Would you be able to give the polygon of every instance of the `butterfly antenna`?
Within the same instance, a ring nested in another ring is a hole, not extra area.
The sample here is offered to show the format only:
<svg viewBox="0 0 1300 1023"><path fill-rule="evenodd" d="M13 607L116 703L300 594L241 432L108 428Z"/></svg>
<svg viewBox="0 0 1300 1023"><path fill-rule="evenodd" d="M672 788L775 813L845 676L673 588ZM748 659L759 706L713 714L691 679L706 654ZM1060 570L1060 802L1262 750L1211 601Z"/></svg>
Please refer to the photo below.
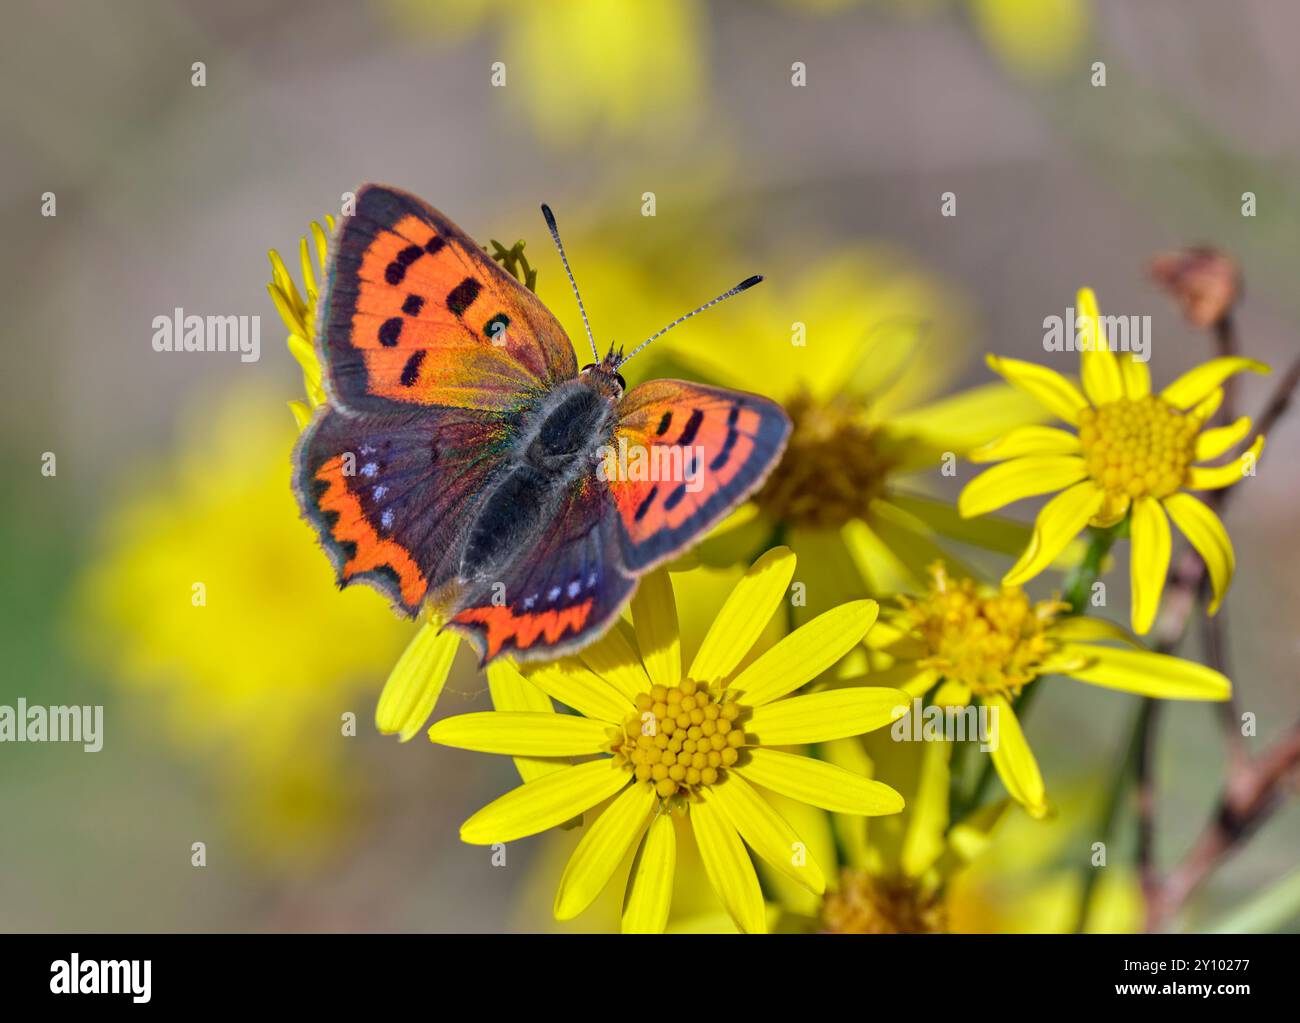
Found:
<svg viewBox="0 0 1300 1023"><path fill-rule="evenodd" d="M682 316L670 323L637 346L633 351L620 361L620 365L624 364L652 342L661 336L690 318L754 286L763 280L762 275L754 275L741 282L734 287L694 310Z"/></svg>
<svg viewBox="0 0 1300 1023"><path fill-rule="evenodd" d="M576 299L596 363L601 361L576 281L572 272L562 243L559 234L555 218L549 206L543 202L541 209L552 237L561 259Z"/></svg>

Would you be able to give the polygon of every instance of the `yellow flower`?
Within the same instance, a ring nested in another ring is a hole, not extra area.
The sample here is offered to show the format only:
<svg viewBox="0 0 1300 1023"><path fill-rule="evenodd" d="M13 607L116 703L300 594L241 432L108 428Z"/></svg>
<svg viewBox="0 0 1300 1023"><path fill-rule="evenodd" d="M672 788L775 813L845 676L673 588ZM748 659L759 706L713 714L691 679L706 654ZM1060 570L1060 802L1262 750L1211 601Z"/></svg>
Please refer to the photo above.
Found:
<svg viewBox="0 0 1300 1023"><path fill-rule="evenodd" d="M1141 649L1123 629L1100 619L1065 615L1069 606L1055 599L1032 603L1021 587L1004 585L1000 591L950 577L942 565L934 565L930 590L919 598L900 597L901 607L880 622L867 638L867 646L888 656L893 663L859 681L897 687L917 698L935 688L932 703L947 708L963 708L976 699L988 712L992 762L1011 796L1036 817L1049 810L1042 776L1011 703L1025 687L1046 675L1062 675L1094 685L1163 699L1228 700L1231 682L1217 671L1190 661ZM1127 647L1104 645L1113 642L1126 643Z"/></svg>
<svg viewBox="0 0 1300 1023"><path fill-rule="evenodd" d="M813 848L836 866L822 895L799 890L767 871L763 880L784 914L780 927L785 930L843 933L931 933L952 931L949 881L985 847L992 831L1002 818L1006 802L990 806L949 828L949 760L951 745L946 742L902 743L893 741L885 731L821 744L817 753L827 761L858 776L887 776L904 794L908 805L902 813L869 821L863 817L829 814L813 807L781 807Z"/></svg>
<svg viewBox="0 0 1300 1023"><path fill-rule="evenodd" d="M177 746L211 766L240 836L255 857L295 870L330 851L355 819L351 801L359 793L345 762L342 714L353 710L375 664L384 664L399 651L404 629L374 593L336 590L328 564L313 547L310 527L301 521L285 479L294 431L270 393L239 390L210 407L196 406L173 465L138 473L123 497L105 512L104 549L81 582L75 632L97 659L147 700Z"/></svg>
<svg viewBox="0 0 1300 1023"><path fill-rule="evenodd" d="M841 813L869 815L896 813L904 807L901 797L886 785L778 748L860 734L896 720L906 696L888 688L860 688L791 696L859 643L876 618L876 603L862 600L831 609L746 663L747 656L786 597L795 566L794 553L777 547L758 559L727 598L688 669L683 664L677 613L668 576L662 569L644 579L632 604L633 628L618 626L578 657L533 670L530 682L578 714L483 712L439 720L428 732L433 742L484 752L544 758L595 757L527 782L475 813L461 827L462 840L472 844L507 842L547 830L612 799L580 840L560 880L553 911L558 919L575 918L596 899L630 849L638 847L624 902L622 924L625 931L663 930L671 907L679 820L688 820L712 888L737 926L748 933L767 929L763 897L746 844L773 868L814 893L823 890L826 878L798 835L762 795L762 788Z"/></svg>
<svg viewBox="0 0 1300 1023"><path fill-rule="evenodd" d="M316 306L319 295L318 272L324 276L328 253L328 231L313 221L306 236L299 240L299 259L305 295L300 292L279 253L273 249L268 253L272 268L272 279L266 287L288 333L287 346L302 368L307 402L292 401L288 404L301 431L310 422L315 408L326 401L321 365L316 346ZM383 734L397 734L402 743L412 738L429 718L447 681L461 640L456 634L442 629L443 622L431 612L394 666L384 686L375 713L376 728ZM333 217L325 216L327 230L333 231Z"/></svg>
<svg viewBox="0 0 1300 1023"><path fill-rule="evenodd" d="M662 139L663 128L680 124L691 117L703 88L705 56L703 30L704 12L697 0L604 0L600 3L571 0L521 4L500 0L389 0L388 5L404 27L428 33L446 46L489 24L500 33L499 66L490 69L503 101L521 103L542 139L558 145L575 145L595 134Z"/></svg>
<svg viewBox="0 0 1300 1023"><path fill-rule="evenodd" d="M1265 440L1258 435L1247 450L1226 464L1212 467L1194 464L1221 457L1250 434L1252 421L1246 416L1229 425L1206 430L1204 426L1223 400L1222 383L1233 374L1247 370L1267 374L1267 365L1237 356L1214 358L1180 377L1154 396L1147 366L1132 354L1111 352L1091 289L1084 288L1077 297L1083 389L1051 369L1016 360L988 356L991 367L1078 431L1039 426L1019 428L969 455L974 462L1003 462L969 482L959 497L962 517L980 516L1023 498L1061 490L1038 514L1031 541L1002 582L1015 586L1030 580L1050 564L1085 526L1108 527L1127 519L1131 538L1132 626L1140 635L1149 631L1157 613L1171 557L1171 518L1205 560L1214 592L1209 612L1215 614L1231 580L1235 563L1231 540L1215 512L1183 491L1222 489L1252 474Z"/></svg>

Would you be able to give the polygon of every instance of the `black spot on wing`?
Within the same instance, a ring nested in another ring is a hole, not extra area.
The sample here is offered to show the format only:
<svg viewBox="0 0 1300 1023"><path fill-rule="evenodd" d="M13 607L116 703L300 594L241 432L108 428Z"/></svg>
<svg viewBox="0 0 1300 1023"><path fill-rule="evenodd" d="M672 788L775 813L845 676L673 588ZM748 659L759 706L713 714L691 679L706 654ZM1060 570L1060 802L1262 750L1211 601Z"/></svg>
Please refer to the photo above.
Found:
<svg viewBox="0 0 1300 1023"><path fill-rule="evenodd" d="M676 507L684 498L686 493L686 483L679 483L665 500L663 506L666 511L670 511Z"/></svg>
<svg viewBox="0 0 1300 1023"><path fill-rule="evenodd" d="M419 245L410 245L401 250L394 259L387 266L385 272L385 279L389 284L394 285L400 284L407 272L407 268L422 256L426 250Z"/></svg>
<svg viewBox="0 0 1300 1023"><path fill-rule="evenodd" d="M419 349L412 353L403 368L400 379L401 384L408 387L412 386L417 382L420 368L426 354L426 349Z"/></svg>
<svg viewBox="0 0 1300 1023"><path fill-rule="evenodd" d="M392 317L384 322L379 328L378 337L380 343L386 347L393 347L397 345L402 331L403 321L400 317Z"/></svg>
<svg viewBox="0 0 1300 1023"><path fill-rule="evenodd" d="M672 420L672 410L666 410L663 415L656 430L656 436L661 436L666 432L670 425Z"/></svg>
<svg viewBox="0 0 1300 1023"><path fill-rule="evenodd" d="M472 277L467 277L447 295L446 304L449 310L456 316L462 316L465 312L474 302L481 290L481 284Z"/></svg>
<svg viewBox="0 0 1300 1023"><path fill-rule="evenodd" d="M405 300L402 307L402 312L408 316L414 317L419 315L424 303L424 299L420 296L415 294L409 294Z"/></svg>
<svg viewBox="0 0 1300 1023"><path fill-rule="evenodd" d="M684 446L692 443L697 434L704 417L703 411L699 409L694 409L691 414L681 434L673 444L680 446Z"/></svg>
<svg viewBox="0 0 1300 1023"><path fill-rule="evenodd" d="M653 486L648 494L638 506L634 515L635 521L640 521L648 512L658 492L658 484Z"/></svg>

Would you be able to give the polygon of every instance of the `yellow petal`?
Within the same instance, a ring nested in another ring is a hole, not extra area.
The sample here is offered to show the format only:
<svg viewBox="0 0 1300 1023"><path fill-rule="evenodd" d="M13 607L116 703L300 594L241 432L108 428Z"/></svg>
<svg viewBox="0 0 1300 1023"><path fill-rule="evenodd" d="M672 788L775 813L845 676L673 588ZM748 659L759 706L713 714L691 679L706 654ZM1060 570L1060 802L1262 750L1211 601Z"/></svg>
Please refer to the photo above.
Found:
<svg viewBox="0 0 1300 1023"><path fill-rule="evenodd" d="M1216 613L1230 585L1235 569L1235 556L1230 537L1217 514L1204 503L1188 494L1176 493L1164 499L1163 504L1173 521L1203 559L1211 580L1213 597L1207 611L1212 615Z"/></svg>
<svg viewBox="0 0 1300 1023"><path fill-rule="evenodd" d="M449 631L441 632L441 622L431 621L421 627L393 667L381 693L375 713L376 726L382 734L398 734L400 741L405 742L417 733L432 713L449 674L459 643L459 636Z"/></svg>
<svg viewBox="0 0 1300 1023"><path fill-rule="evenodd" d="M900 854L900 865L904 874L911 878L920 878L939 858L945 849L949 818L950 777L949 760L951 753L951 743L944 741L931 741L924 744L919 777Z"/></svg>
<svg viewBox="0 0 1300 1023"><path fill-rule="evenodd" d="M1108 620L1080 614L1058 619L1050 628L1051 637L1064 642L1077 642L1082 643L1108 641L1119 641L1138 648L1142 644L1129 630L1118 624Z"/></svg>
<svg viewBox="0 0 1300 1023"><path fill-rule="evenodd" d="M635 646L635 634L626 621L618 619L613 626L598 640L584 648L578 656L589 668L630 700L650 688L649 680Z"/></svg>
<svg viewBox="0 0 1300 1023"><path fill-rule="evenodd" d="M1044 817L1048 811L1044 784L1036 761L1010 703L1004 696L983 697L982 703L996 714L998 743L991 753L995 767L1009 794L1033 816Z"/></svg>
<svg viewBox="0 0 1300 1023"><path fill-rule="evenodd" d="M928 576L928 569L938 561L945 562L950 570L959 575L972 575L976 571L942 545L938 536L925 521L911 515L887 500L877 499L871 502L866 520L867 525L876 536L897 558L906 569L909 582L907 592L915 591Z"/></svg>
<svg viewBox="0 0 1300 1023"><path fill-rule="evenodd" d="M290 333L287 340L289 350L309 379L319 384L322 370L315 348L311 342L297 333Z"/></svg>
<svg viewBox="0 0 1300 1023"><path fill-rule="evenodd" d="M898 689L868 686L857 688L842 688L783 699L754 709L749 720L742 722L745 733L756 744L766 746L783 746L825 741L857 735L888 725L906 713L910 705L910 696Z"/></svg>
<svg viewBox="0 0 1300 1023"><path fill-rule="evenodd" d="M1000 516L986 515L970 519L963 518L953 504L914 494L907 494L892 490L888 496L888 503L898 507L924 521L937 533L964 543L1005 554L1018 555L1030 540L1032 531L1029 526ZM1080 562L1086 546L1082 542L1070 545L1053 567L1058 569L1072 567Z"/></svg>
<svg viewBox="0 0 1300 1023"><path fill-rule="evenodd" d="M571 658L545 664L529 672L526 678L545 693L588 718L619 725L636 710L632 701L601 678Z"/></svg>
<svg viewBox="0 0 1300 1023"><path fill-rule="evenodd" d="M1190 412L1202 422L1207 422L1218 410L1224 399L1224 390L1220 387L1213 390L1210 395L1197 404Z"/></svg>
<svg viewBox="0 0 1300 1023"><path fill-rule="evenodd" d="M491 662L486 669L488 684L493 707L496 711L517 712L554 713L554 708L549 697L520 673L517 667L506 658L502 657ZM513 761L521 779L525 782L568 766L570 762L567 758L549 758L516 756Z"/></svg>
<svg viewBox="0 0 1300 1023"><path fill-rule="evenodd" d="M1169 520L1159 501L1151 497L1143 497L1133 503L1130 522L1131 534L1131 562L1130 569L1132 600L1131 614L1132 628L1140 635L1148 633L1157 614L1170 562L1172 546Z"/></svg>
<svg viewBox="0 0 1300 1023"><path fill-rule="evenodd" d="M1250 431L1252 423L1250 417L1243 416L1231 424L1203 431L1197 436L1193 461L1198 462L1217 459L1245 438Z"/></svg>
<svg viewBox="0 0 1300 1023"><path fill-rule="evenodd" d="M879 594L891 594L910 591L916 587L913 572L867 523L861 519L851 519L841 527L840 534L854 567L865 584L867 591Z"/></svg>
<svg viewBox="0 0 1300 1023"><path fill-rule="evenodd" d="M623 933L662 933L666 926L671 906L676 862L676 835L671 813L659 813L654 817L635 857L625 893L621 927Z"/></svg>
<svg viewBox="0 0 1300 1023"><path fill-rule="evenodd" d="M1261 374L1271 373L1270 367L1256 360L1238 356L1224 356L1212 359L1194 368L1181 376L1162 390L1160 397L1178 409L1187 409L1208 397L1228 378L1240 372L1249 371Z"/></svg>
<svg viewBox="0 0 1300 1023"><path fill-rule="evenodd" d="M816 895L825 891L825 877L805 844L779 813L743 778L732 774L721 783L710 788L708 801L720 809L747 844L773 868Z"/></svg>
<svg viewBox="0 0 1300 1023"><path fill-rule="evenodd" d="M1225 488L1239 482L1248 475L1254 475L1256 466L1265 444L1264 435L1258 435L1248 450L1229 463L1215 467L1192 466L1189 470L1186 485L1187 489L1199 491Z"/></svg>
<svg viewBox="0 0 1300 1023"><path fill-rule="evenodd" d="M480 752L525 756L577 756L598 753L608 749L610 740L606 723L572 715L554 713L485 711L458 715L435 722L428 732L429 740L442 745Z"/></svg>
<svg viewBox="0 0 1300 1023"><path fill-rule="evenodd" d="M1072 425L1077 425L1079 412L1089 404L1081 391L1069 380L1054 370L1024 361L988 355L986 359L989 366L1015 386L1034 397L1060 419Z"/></svg>
<svg viewBox="0 0 1300 1023"><path fill-rule="evenodd" d="M903 797L888 785L853 773L829 763L772 749L756 748L749 751L732 770L751 782L786 796L831 812L869 816L885 815L901 812L904 807Z"/></svg>
<svg viewBox="0 0 1300 1023"><path fill-rule="evenodd" d="M1135 352L1117 353L1116 357L1119 366L1125 394L1128 398L1136 400L1149 396L1151 392L1151 385L1149 368L1146 362L1138 358Z"/></svg>
<svg viewBox="0 0 1300 1023"><path fill-rule="evenodd" d="M507 842L555 827L585 812L622 789L632 777L627 771L614 765L611 759L603 758L564 769L518 786L481 809L461 825L460 838L468 844L483 845Z"/></svg>
<svg viewBox="0 0 1300 1023"><path fill-rule="evenodd" d="M681 679L681 660L680 637L676 607L669 571L661 567L642 578L630 605L639 653L652 682L672 689Z"/></svg>
<svg viewBox="0 0 1300 1023"><path fill-rule="evenodd" d="M1038 400L1002 382L997 382L971 388L941 399L891 415L880 426L892 436L916 438L936 451L951 450L960 455L974 446L996 438L1022 425L1043 420L1050 414Z"/></svg>
<svg viewBox="0 0 1300 1023"><path fill-rule="evenodd" d="M969 686L956 680L946 679L935 692L932 701L942 707L964 707L969 704L972 696Z"/></svg>
<svg viewBox="0 0 1300 1023"><path fill-rule="evenodd" d="M294 417L296 423L300 431L304 429L310 424L313 414L311 409L305 403L298 401L291 401L287 403Z"/></svg>
<svg viewBox="0 0 1300 1023"><path fill-rule="evenodd" d="M993 462L1028 456L1076 455L1081 452L1082 446L1077 435L1058 428L1036 425L1020 427L989 443L971 451L967 460L978 463Z"/></svg>
<svg viewBox="0 0 1300 1023"><path fill-rule="evenodd" d="M305 288L314 306L314 297L317 292L317 284L311 259L310 260L308 241L305 236L299 239L299 248L300 264Z"/></svg>
<svg viewBox="0 0 1300 1023"><path fill-rule="evenodd" d="M1096 685L1156 698L1219 701L1229 699L1232 684L1224 675L1206 666L1171 656L1143 650L1130 650L1110 647L1067 644L1061 648L1063 652L1088 658L1087 666L1068 672L1069 677Z"/></svg>
<svg viewBox="0 0 1300 1023"><path fill-rule="evenodd" d="M1051 565L1065 548L1086 526L1088 522L1101 507L1105 497L1105 492L1089 479L1070 487L1046 503L1037 517L1031 542L1016 564L1004 575L1003 584L1010 586L1020 585L1033 578Z"/></svg>
<svg viewBox="0 0 1300 1023"><path fill-rule="evenodd" d="M709 797L693 803L690 808L690 818L697 845L712 887L725 908L740 929L746 933L765 933L766 917L762 893L753 865L734 827L721 810L713 805L711 792Z"/></svg>
<svg viewBox="0 0 1300 1023"><path fill-rule="evenodd" d="M959 497L958 510L963 517L982 515L1024 498L1060 490L1079 482L1088 476L1084 460L1077 456L1037 456L1014 459L989 468L965 486Z"/></svg>
<svg viewBox="0 0 1300 1023"><path fill-rule="evenodd" d="M860 600L841 605L818 616L781 640L742 671L727 687L747 706L759 706L789 694L831 667L863 639L876 619L879 607L874 600Z"/></svg>
<svg viewBox="0 0 1300 1023"><path fill-rule="evenodd" d="M759 637L786 596L796 563L795 554L786 547L776 547L763 554L749 569L730 594L711 625L695 657L688 676L700 683L712 683L730 674Z"/></svg>
<svg viewBox="0 0 1300 1023"><path fill-rule="evenodd" d="M653 786L647 783L634 783L626 788L591 824L566 864L555 897L553 910L556 920L570 920L586 910L604 888L633 844L639 839L657 799Z"/></svg>
<svg viewBox="0 0 1300 1023"><path fill-rule="evenodd" d="M1094 406L1116 401L1124 396L1124 387L1118 363L1109 346L1109 340L1104 334L1094 294L1090 288L1084 288L1078 292L1076 305L1078 309L1077 322L1080 329L1081 375L1085 394Z"/></svg>

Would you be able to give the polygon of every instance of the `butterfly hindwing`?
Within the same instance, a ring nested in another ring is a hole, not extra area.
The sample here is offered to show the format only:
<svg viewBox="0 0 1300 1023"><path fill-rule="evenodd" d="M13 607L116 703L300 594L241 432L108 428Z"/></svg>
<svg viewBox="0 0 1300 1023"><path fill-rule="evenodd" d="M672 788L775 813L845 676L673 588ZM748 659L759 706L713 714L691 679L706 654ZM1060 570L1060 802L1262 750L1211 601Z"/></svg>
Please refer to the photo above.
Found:
<svg viewBox="0 0 1300 1023"><path fill-rule="evenodd" d="M611 477L610 487L621 526L624 565L638 574L678 553L726 515L760 486L783 452L791 422L778 404L756 395L674 380L656 380L639 385L623 398L615 438L620 458L628 464Z"/></svg>
<svg viewBox="0 0 1300 1023"><path fill-rule="evenodd" d="M562 655L600 634L617 614L635 587L635 580L622 570L619 534L609 492L592 475L574 482L545 530L498 571L499 578L482 580L459 604L450 625L471 637L485 662L506 652L521 660Z"/></svg>
<svg viewBox="0 0 1300 1023"><path fill-rule="evenodd" d="M503 461L501 452L508 443L508 423L493 414L462 410L391 411L385 414L347 414L324 405L300 438L295 455L295 488L304 511L334 563L340 586L360 581L376 587L408 616L415 616L426 598L456 584L459 551L467 522Z"/></svg>
<svg viewBox="0 0 1300 1023"><path fill-rule="evenodd" d="M357 193L355 214L343 218L334 240L326 290L322 298L318 333L332 397L350 412L385 412L392 404L502 410L517 407L527 396L577 374L576 358L566 334L545 306L448 219L416 197L386 186L366 185Z"/></svg>

